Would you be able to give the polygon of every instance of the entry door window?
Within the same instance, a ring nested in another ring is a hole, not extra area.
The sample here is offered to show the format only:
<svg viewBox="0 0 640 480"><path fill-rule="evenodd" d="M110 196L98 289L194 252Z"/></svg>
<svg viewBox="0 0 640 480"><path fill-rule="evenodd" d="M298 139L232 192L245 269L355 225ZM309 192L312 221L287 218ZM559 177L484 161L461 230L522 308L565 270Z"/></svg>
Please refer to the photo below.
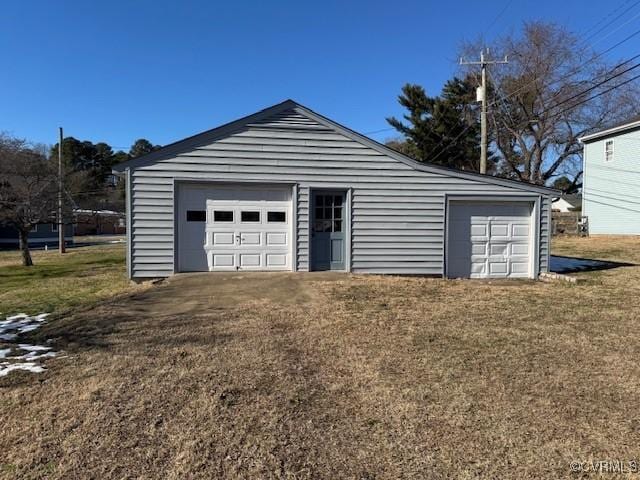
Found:
<svg viewBox="0 0 640 480"><path fill-rule="evenodd" d="M314 232L320 233L323 232L343 232L343 195L316 194L315 199L316 200L315 207Z"/></svg>

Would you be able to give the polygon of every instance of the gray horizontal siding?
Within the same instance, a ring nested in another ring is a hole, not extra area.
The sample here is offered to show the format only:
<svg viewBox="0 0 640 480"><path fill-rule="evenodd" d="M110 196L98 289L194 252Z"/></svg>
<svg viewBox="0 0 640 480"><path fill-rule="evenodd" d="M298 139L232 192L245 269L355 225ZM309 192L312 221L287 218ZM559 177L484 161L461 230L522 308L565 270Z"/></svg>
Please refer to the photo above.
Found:
<svg viewBox="0 0 640 480"><path fill-rule="evenodd" d="M174 179L229 181L288 182L297 184L297 270L309 270L310 190L315 187L352 188L352 271L366 273L396 273L441 275L443 270L445 193L494 194L519 194L519 190L507 186L489 185L470 179L452 177L445 174L421 172L337 133L292 110L246 128L212 144L196 147L191 151L135 169L132 174L132 273L134 277L166 276L173 273ZM541 214L542 242L540 264L541 271L547 269L549 203L545 200Z"/></svg>

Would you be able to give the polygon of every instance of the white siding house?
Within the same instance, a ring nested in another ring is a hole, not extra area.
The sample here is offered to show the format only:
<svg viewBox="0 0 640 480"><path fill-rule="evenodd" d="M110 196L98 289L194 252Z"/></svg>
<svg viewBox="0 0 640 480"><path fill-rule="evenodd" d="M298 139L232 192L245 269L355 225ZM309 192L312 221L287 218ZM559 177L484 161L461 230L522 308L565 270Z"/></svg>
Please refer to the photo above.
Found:
<svg viewBox="0 0 640 480"><path fill-rule="evenodd" d="M312 111L296 102L289 100L249 116L167 146L148 155L117 165L113 172L126 176L128 213L128 265L130 278L138 279L167 276L185 271L274 270L296 271L335 270L363 273L413 274L482 278L519 277L534 278L549 267L549 229L551 196L558 192L546 188L417 162Z"/></svg>
<svg viewBox="0 0 640 480"><path fill-rule="evenodd" d="M582 214L588 217L590 234L621 234L640 235L640 116L618 125L581 138L584 145L583 201Z"/></svg>

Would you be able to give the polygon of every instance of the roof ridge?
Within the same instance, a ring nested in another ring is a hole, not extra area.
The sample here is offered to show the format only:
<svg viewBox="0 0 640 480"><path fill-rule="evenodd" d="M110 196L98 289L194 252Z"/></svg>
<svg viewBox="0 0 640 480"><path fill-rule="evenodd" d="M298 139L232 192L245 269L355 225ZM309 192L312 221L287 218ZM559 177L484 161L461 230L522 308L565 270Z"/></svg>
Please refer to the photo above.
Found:
<svg viewBox="0 0 640 480"><path fill-rule="evenodd" d="M190 149L201 143L208 143L232 134L244 128L248 125L267 118L290 109L294 110L348 138L396 160L418 171L436 173L470 179L484 183L495 184L532 191L549 195L559 195L560 191L551 188L519 181L477 173L425 162L419 162L376 141L318 113L291 99L287 99L270 107L265 108L255 113L174 142L146 155L125 161L112 167L114 172L121 173L130 168L134 168L179 154L186 148Z"/></svg>

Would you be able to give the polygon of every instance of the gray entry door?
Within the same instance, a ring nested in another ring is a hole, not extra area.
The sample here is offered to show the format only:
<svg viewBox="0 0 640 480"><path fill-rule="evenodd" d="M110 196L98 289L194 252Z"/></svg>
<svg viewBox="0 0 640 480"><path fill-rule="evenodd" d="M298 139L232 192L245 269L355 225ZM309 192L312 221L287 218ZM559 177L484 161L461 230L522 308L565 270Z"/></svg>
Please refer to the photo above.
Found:
<svg viewBox="0 0 640 480"><path fill-rule="evenodd" d="M344 218L345 208L345 192L315 191L312 197L313 208L312 239L312 270L345 270L345 223Z"/></svg>

